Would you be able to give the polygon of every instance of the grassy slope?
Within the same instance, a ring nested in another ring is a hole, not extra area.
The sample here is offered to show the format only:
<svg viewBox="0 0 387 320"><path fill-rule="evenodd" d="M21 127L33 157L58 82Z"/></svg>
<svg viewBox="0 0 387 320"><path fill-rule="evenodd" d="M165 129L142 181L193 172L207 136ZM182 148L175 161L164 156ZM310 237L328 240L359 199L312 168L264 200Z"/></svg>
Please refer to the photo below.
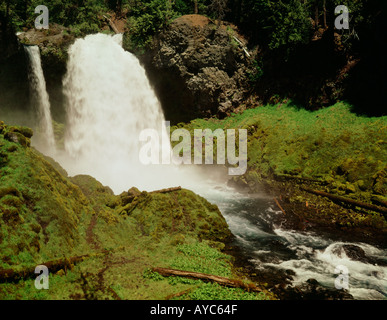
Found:
<svg viewBox="0 0 387 320"><path fill-rule="evenodd" d="M313 112L298 108L290 103L253 108L239 114L233 115L223 120L211 119L197 119L188 124L180 124L176 127L183 127L189 130L193 137L193 130L199 128L208 128L212 130L219 128L243 128L248 130L248 171L242 176L233 179L237 182L247 185L253 190L259 191L263 182L273 186L277 185L274 178L282 175L310 178L321 181L316 188L339 195L363 201L376 203L387 202L387 117L371 118L358 116L350 112L350 106L344 103L338 103L330 107ZM386 229L386 222L378 213L366 216L353 217L352 221L341 221L346 224L352 224L359 221ZM292 200L302 202L309 200L318 202L318 197L308 194L296 193ZM285 187L293 187L295 180L291 180ZM328 217L332 219L332 213L327 213Z"/></svg>
<svg viewBox="0 0 387 320"><path fill-rule="evenodd" d="M152 267L170 267L237 278L233 271L232 258L218 250L224 246L223 242L230 234L227 225L218 208L187 189L167 194L156 194L140 193L131 203L126 200L127 193L117 196L90 176L77 176L69 179L63 170L54 162L28 146L29 138L21 134L32 135L28 129L0 125L0 269L12 268L20 270L58 259L90 254L85 260L50 274L50 290L35 290L34 278L0 284L0 299L161 299L187 289L191 290L179 298L188 299L263 299L273 297L270 293L254 294L237 289L222 288L216 285L186 279L164 278L148 271ZM13 132L20 138L19 143L12 142L8 132Z"/></svg>

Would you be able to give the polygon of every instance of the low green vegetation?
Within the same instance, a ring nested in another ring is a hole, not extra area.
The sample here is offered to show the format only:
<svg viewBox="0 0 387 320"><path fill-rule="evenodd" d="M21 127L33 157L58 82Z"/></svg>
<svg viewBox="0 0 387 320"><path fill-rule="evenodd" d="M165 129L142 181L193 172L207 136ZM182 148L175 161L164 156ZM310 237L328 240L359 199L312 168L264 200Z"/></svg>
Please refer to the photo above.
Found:
<svg viewBox="0 0 387 320"><path fill-rule="evenodd" d="M144 192L137 196L132 202L128 203L123 199L121 206L115 207L119 214L136 220L143 234L152 236L155 240L167 236L173 236L170 241L175 244L184 240L184 236L193 234L197 236L201 239L216 241L225 241L230 235L226 221L217 207L201 197L188 190L182 190L168 195L164 194L149 194Z"/></svg>
<svg viewBox="0 0 387 320"><path fill-rule="evenodd" d="M182 290L180 295L176 295L170 298L177 299L204 300L260 300L273 299L274 297L270 292L263 290L261 293L247 292L239 288L230 288L224 287L216 283L204 283L200 280L177 277L164 277L155 272L149 270L144 271L144 277L155 282L167 282L175 286L182 285L188 286L188 289ZM176 247L179 254L171 262L169 266L174 269L199 272L223 277L232 278L233 274L231 267L231 260L229 256L210 246L206 243L194 241L190 241Z"/></svg>
<svg viewBox="0 0 387 320"><path fill-rule="evenodd" d="M253 293L247 292L239 288L226 288L219 286L221 285L210 283L206 283L208 284L203 285L197 289L192 292L187 294L188 298L192 300L270 300L270 295L265 294L264 292L258 293Z"/></svg>

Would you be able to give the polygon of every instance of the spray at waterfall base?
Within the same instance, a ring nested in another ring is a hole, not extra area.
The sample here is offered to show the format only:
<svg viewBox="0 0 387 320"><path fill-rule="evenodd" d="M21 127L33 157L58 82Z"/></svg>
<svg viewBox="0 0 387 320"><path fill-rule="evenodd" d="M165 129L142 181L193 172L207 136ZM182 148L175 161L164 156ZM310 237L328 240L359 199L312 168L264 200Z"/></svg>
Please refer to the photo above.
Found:
<svg viewBox="0 0 387 320"><path fill-rule="evenodd" d="M236 129L217 129L213 131L210 129L194 129L194 134L193 138L188 130L181 128L176 129L171 133L169 120L162 125L166 128L166 134L159 135L160 130L150 128L142 130L139 136L139 141L146 143L139 149L139 159L141 163L145 165L152 164L173 164L177 165L186 164L203 164L203 137L204 139L204 164L214 164L214 137L216 137L216 164L225 166L227 157L227 163L233 167L228 168L228 175L243 175L247 169L247 129L238 129L238 156L236 156ZM172 148L171 146L174 142L179 142ZM192 154L192 140L194 145Z"/></svg>

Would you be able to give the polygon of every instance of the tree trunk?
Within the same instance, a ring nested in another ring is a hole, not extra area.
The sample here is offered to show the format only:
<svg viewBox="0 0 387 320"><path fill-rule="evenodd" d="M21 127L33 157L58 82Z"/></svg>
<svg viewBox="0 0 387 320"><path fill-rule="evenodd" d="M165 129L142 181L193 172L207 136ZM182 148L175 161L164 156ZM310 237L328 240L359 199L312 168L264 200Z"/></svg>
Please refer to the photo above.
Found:
<svg viewBox="0 0 387 320"><path fill-rule="evenodd" d="M324 29L327 29L328 28L327 21L327 15L326 4L326 0L324 0L323 3L323 8L324 16L323 14L324 24Z"/></svg>
<svg viewBox="0 0 387 320"><path fill-rule="evenodd" d="M179 187L174 187L158 190L152 191L148 193L167 193L181 190L181 189L180 185Z"/></svg>
<svg viewBox="0 0 387 320"><path fill-rule="evenodd" d="M10 0L7 0L6 3L6 20L8 24L9 15L9 12Z"/></svg>
<svg viewBox="0 0 387 320"><path fill-rule="evenodd" d="M37 277L37 274L35 274L35 266L33 267L27 268L16 270L18 269L0 269L0 282L10 282L17 281L21 279L25 279L33 277ZM90 256L88 253L87 255L77 256L69 258L66 258L40 263L48 268L50 273L53 273L60 270L60 269L64 269L71 268L71 265L84 260Z"/></svg>
<svg viewBox="0 0 387 320"><path fill-rule="evenodd" d="M315 7L315 29L318 30L319 24L319 15L318 2L316 2Z"/></svg>
<svg viewBox="0 0 387 320"><path fill-rule="evenodd" d="M117 4L117 8L116 12L119 14L121 14L122 10L122 0L118 0Z"/></svg>
<svg viewBox="0 0 387 320"><path fill-rule="evenodd" d="M387 208L385 207L378 206L360 201L335 195L325 192L311 189L304 187L301 188L301 189L310 193L316 194L317 195L326 197L332 200L341 202L349 204L373 211L377 212L382 213L385 218L387 217Z"/></svg>
<svg viewBox="0 0 387 320"><path fill-rule="evenodd" d="M285 211L280 204L276 198L274 196L273 200L274 199L278 207L283 213L285 216L286 214L286 212Z"/></svg>
<svg viewBox="0 0 387 320"><path fill-rule="evenodd" d="M103 256L116 249L105 249L100 252L71 257L69 258L64 258L48 261L39 264L45 266L49 269L49 273L54 273L62 269L68 270L66 268L71 268L73 264L84 261L86 259L92 257L96 257ZM0 283L5 282L13 282L18 281L21 279L26 279L30 278L37 277L37 274L35 274L35 266L19 269L0 269ZM123 248L122 246L118 248Z"/></svg>
<svg viewBox="0 0 387 320"><path fill-rule="evenodd" d="M194 13L197 14L198 14L198 1L196 0L194 0Z"/></svg>
<svg viewBox="0 0 387 320"><path fill-rule="evenodd" d="M296 180L296 183L312 182L317 183L323 185L327 185L327 182L325 181L311 178L295 176L283 174L276 174L274 177L276 180L281 181Z"/></svg>
<svg viewBox="0 0 387 320"><path fill-rule="evenodd" d="M224 286L238 288L242 288L249 291L261 292L262 290L253 284L246 284L241 281L213 275L195 272L165 268L152 268L152 271L158 273L163 276L176 276L202 280L207 281L214 282Z"/></svg>
<svg viewBox="0 0 387 320"><path fill-rule="evenodd" d="M104 17L108 22L113 31L117 34L121 33L119 31L111 19L104 15Z"/></svg>

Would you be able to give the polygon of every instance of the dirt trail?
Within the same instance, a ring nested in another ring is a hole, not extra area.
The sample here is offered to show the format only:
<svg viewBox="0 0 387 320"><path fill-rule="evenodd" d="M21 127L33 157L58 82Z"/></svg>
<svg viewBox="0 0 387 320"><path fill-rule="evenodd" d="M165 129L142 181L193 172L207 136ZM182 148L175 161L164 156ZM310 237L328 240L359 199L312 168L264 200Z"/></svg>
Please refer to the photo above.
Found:
<svg viewBox="0 0 387 320"><path fill-rule="evenodd" d="M97 222L98 216L98 214L97 213L92 216L92 217L89 225L86 231L86 240L89 245L94 249L97 250L101 249L101 246L94 233L94 228Z"/></svg>

